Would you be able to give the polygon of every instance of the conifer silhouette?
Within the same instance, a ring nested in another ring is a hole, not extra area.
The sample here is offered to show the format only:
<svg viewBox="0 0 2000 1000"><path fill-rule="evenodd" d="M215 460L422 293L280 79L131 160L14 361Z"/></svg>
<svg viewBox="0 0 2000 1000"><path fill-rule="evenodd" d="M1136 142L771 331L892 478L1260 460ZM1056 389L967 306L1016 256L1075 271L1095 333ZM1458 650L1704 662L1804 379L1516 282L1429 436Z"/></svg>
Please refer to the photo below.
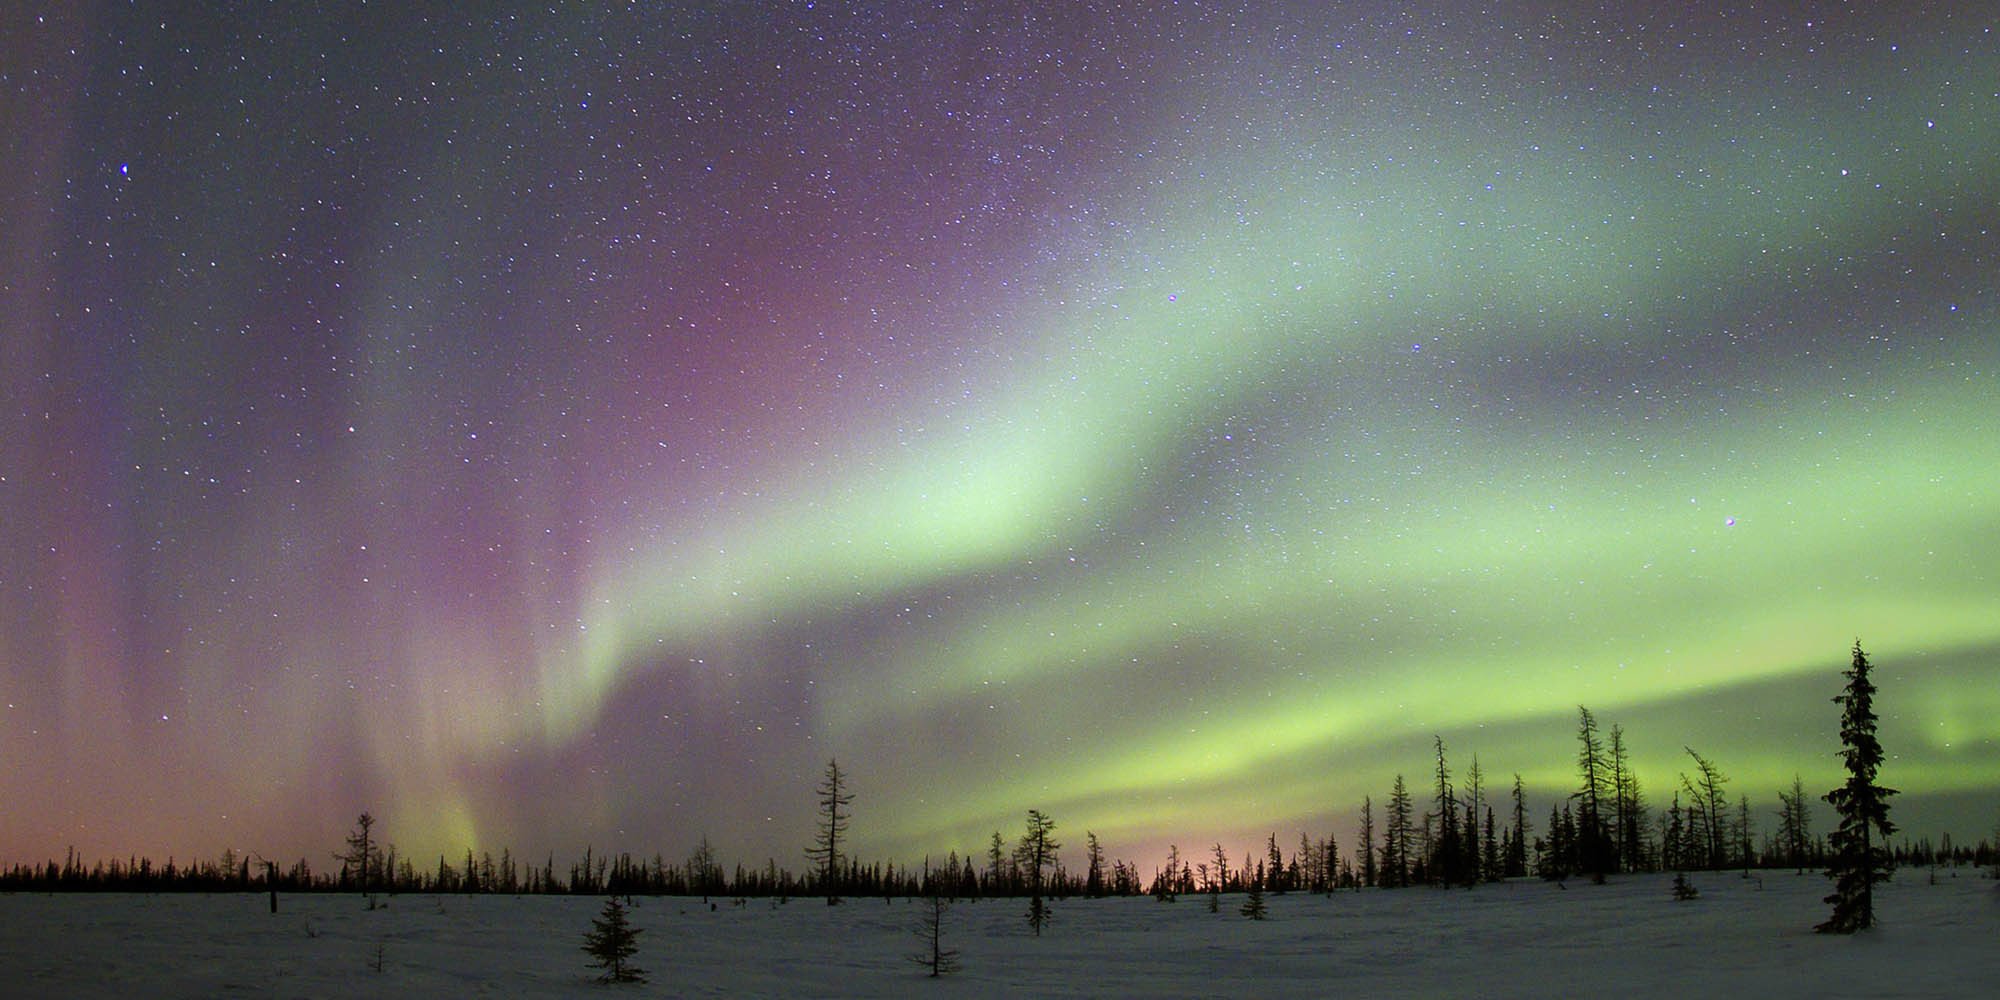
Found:
<svg viewBox="0 0 2000 1000"><path fill-rule="evenodd" d="M839 904L839 875L841 868L840 842L847 829L848 815L841 811L852 802L852 793L846 791L845 778L834 759L829 759L822 784L816 788L821 815L814 844L806 849L807 856L818 868L820 887L829 905Z"/></svg>
<svg viewBox="0 0 2000 1000"><path fill-rule="evenodd" d="M1263 887L1266 872L1263 864L1260 860L1254 877L1247 878L1246 899L1240 910L1241 915L1253 920L1264 920L1267 916Z"/></svg>
<svg viewBox="0 0 2000 1000"><path fill-rule="evenodd" d="M942 895L933 892L923 904L916 935L922 943L922 950L909 956L911 961L926 968L931 978L938 978L957 971L959 950L943 948L944 917L950 908Z"/></svg>
<svg viewBox="0 0 2000 1000"><path fill-rule="evenodd" d="M1875 688L1869 678L1870 662L1856 639L1844 693L1832 699L1843 708L1840 731L1843 748L1840 752L1849 776L1844 784L1823 796L1841 817L1829 839L1833 857L1827 875L1835 881L1835 891L1823 900L1834 907L1831 916L1814 929L1823 933L1851 933L1873 926L1872 890L1875 883L1890 878L1891 858L1883 844L1895 828L1888 819L1887 799L1896 791L1876 785L1876 774L1884 755L1876 734L1876 718L1871 704Z"/></svg>
<svg viewBox="0 0 2000 1000"><path fill-rule="evenodd" d="M628 923L624 907L617 897L608 898L600 916L593 919L593 929L585 935L583 949L595 959L593 964L605 970L598 980L605 983L626 982L647 982L645 971L626 963L637 952L636 939L641 932Z"/></svg>

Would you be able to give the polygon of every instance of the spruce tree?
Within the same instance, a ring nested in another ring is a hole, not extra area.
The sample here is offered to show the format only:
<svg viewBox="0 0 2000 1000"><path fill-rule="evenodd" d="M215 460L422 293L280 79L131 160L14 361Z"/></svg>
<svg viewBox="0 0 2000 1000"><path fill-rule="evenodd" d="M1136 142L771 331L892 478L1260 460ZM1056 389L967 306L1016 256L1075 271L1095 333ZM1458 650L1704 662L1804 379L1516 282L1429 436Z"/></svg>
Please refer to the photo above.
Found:
<svg viewBox="0 0 2000 1000"><path fill-rule="evenodd" d="M1608 746L1612 771L1612 790L1616 819L1614 839L1620 865L1627 871L1642 871L1646 866L1644 837L1645 813L1644 799L1637 776L1630 762L1621 726L1612 724Z"/></svg>
<svg viewBox="0 0 2000 1000"><path fill-rule="evenodd" d="M1487 863L1487 857L1493 853L1490 844L1491 826L1483 833L1478 829L1482 810L1486 810L1485 799L1484 776L1476 754L1474 754L1467 774L1467 786L1463 801L1466 807L1465 816L1461 824L1464 859L1461 865L1461 873L1467 886L1492 877L1493 867Z"/></svg>
<svg viewBox="0 0 2000 1000"><path fill-rule="evenodd" d="M987 875L988 885L986 895L1000 895L1012 889L1006 878L1007 872L1005 865L1008 859L1004 838L1000 831L996 830L992 833L986 856L988 861Z"/></svg>
<svg viewBox="0 0 2000 1000"><path fill-rule="evenodd" d="M1876 734L1877 719L1871 703L1875 689L1869 677L1870 663L1858 639L1853 646L1850 668L1843 674L1849 680L1842 694L1832 699L1843 708L1839 734L1844 748L1839 752L1849 775L1844 784L1823 796L1839 814L1839 823L1829 838L1832 856L1827 876L1835 882L1835 891L1823 900L1834 907L1829 919L1814 928L1821 933L1851 933L1873 926L1872 891L1875 883L1889 879L1892 861L1884 843L1895 828L1888 819L1887 799L1897 793L1876 783L1877 772L1884 755Z"/></svg>
<svg viewBox="0 0 2000 1000"><path fill-rule="evenodd" d="M1259 861L1254 876L1247 877L1248 886L1245 901L1240 910L1241 915L1254 920L1265 920L1267 915L1263 886L1267 873L1264 863Z"/></svg>
<svg viewBox="0 0 2000 1000"><path fill-rule="evenodd" d="M1672 896L1675 901L1687 901L1698 897L1699 892L1688 880L1684 872L1676 872L1672 887Z"/></svg>
<svg viewBox="0 0 2000 1000"><path fill-rule="evenodd" d="M1267 844L1268 866L1260 865L1262 878L1268 890L1274 894L1281 894L1286 891L1282 855L1275 839L1275 832L1271 832Z"/></svg>
<svg viewBox="0 0 2000 1000"><path fill-rule="evenodd" d="M1106 888L1104 876L1103 853L1099 840L1094 832L1086 831L1087 868L1086 873L1086 894L1092 898L1099 898L1105 895Z"/></svg>
<svg viewBox="0 0 2000 1000"><path fill-rule="evenodd" d="M1547 839L1538 843L1537 875L1547 881L1562 881L1568 878L1572 870L1570 863L1575 853L1570 832L1572 828L1568 818L1568 807L1566 803L1561 812L1551 804Z"/></svg>
<svg viewBox="0 0 2000 1000"><path fill-rule="evenodd" d="M1298 876L1294 881L1294 887L1307 892L1321 892L1326 884L1327 858L1327 845L1314 842L1302 830L1299 851L1294 863L1300 869Z"/></svg>
<svg viewBox="0 0 2000 1000"><path fill-rule="evenodd" d="M1028 914L1031 929L1037 937L1050 918L1050 913L1042 897L1044 870L1057 864L1057 850L1062 846L1052 838L1055 822L1038 809L1029 809L1024 834L1016 849L1015 859L1017 864L1028 876L1031 899L1031 908Z"/></svg>
<svg viewBox="0 0 2000 1000"><path fill-rule="evenodd" d="M1374 826L1371 797L1365 796L1361 814L1360 843L1357 854L1360 861L1360 885L1371 888L1378 886L1378 872L1374 842Z"/></svg>
<svg viewBox="0 0 2000 1000"><path fill-rule="evenodd" d="M1329 835L1324 844L1324 866L1325 890L1329 896L1340 884L1340 858L1336 840L1333 835Z"/></svg>
<svg viewBox="0 0 2000 1000"><path fill-rule="evenodd" d="M1780 791L1781 804L1779 842L1786 854L1787 862L1802 875L1806 862L1810 836L1810 822L1809 811L1801 777L1796 775L1789 791Z"/></svg>
<svg viewBox="0 0 2000 1000"><path fill-rule="evenodd" d="M1155 876L1155 897L1163 902L1175 902L1179 887L1178 883L1183 865L1177 845L1170 845L1169 854L1163 875Z"/></svg>
<svg viewBox="0 0 2000 1000"><path fill-rule="evenodd" d="M1746 796L1739 792L1738 815L1736 826L1738 859L1747 877L1755 861L1755 829L1750 807Z"/></svg>
<svg viewBox="0 0 2000 1000"><path fill-rule="evenodd" d="M1579 706L1578 763L1581 787L1574 797L1578 803L1576 818L1577 829L1574 845L1578 870L1590 873L1594 880L1601 883L1607 874L1616 868L1615 846L1605 819L1605 800L1610 797L1607 788L1611 773L1594 717L1587 707Z"/></svg>
<svg viewBox="0 0 2000 1000"><path fill-rule="evenodd" d="M1490 805L1485 811L1483 836L1482 841L1481 867L1485 881L1499 881L1503 874L1500 846L1496 840L1496 823L1495 814Z"/></svg>
<svg viewBox="0 0 2000 1000"><path fill-rule="evenodd" d="M1057 852L1061 846L1052 836L1056 823L1039 809L1029 809L1024 833L1016 848L1015 860L1028 879L1028 888L1032 894L1040 895L1044 885L1044 872L1057 863Z"/></svg>
<svg viewBox="0 0 2000 1000"><path fill-rule="evenodd" d="M1475 807L1469 798L1465 804L1465 811L1460 822L1462 851L1458 867L1461 883L1469 888L1481 880L1480 838Z"/></svg>
<svg viewBox="0 0 2000 1000"><path fill-rule="evenodd" d="M1724 813L1727 803L1722 787L1728 780L1713 763L1688 747L1683 747L1697 765L1699 782L1682 775L1682 787L1689 792L1688 822L1691 833L1705 846L1705 868L1718 870L1726 866L1724 826Z"/></svg>
<svg viewBox="0 0 2000 1000"><path fill-rule="evenodd" d="M839 903L839 874L841 867L840 841L847 829L848 815L842 811L852 800L852 794L846 791L845 778L834 759L830 759L821 785L816 789L821 815L814 844L806 850L807 857L819 867L820 887L829 906Z"/></svg>
<svg viewBox="0 0 2000 1000"><path fill-rule="evenodd" d="M1435 776L1435 798L1438 835L1430 853L1433 863L1430 870L1430 879L1441 886L1451 886L1459 880L1459 866L1463 849L1460 836L1455 794L1450 779L1446 752L1441 737L1434 735L1436 767Z"/></svg>
<svg viewBox="0 0 2000 1000"><path fill-rule="evenodd" d="M344 878L352 869L355 888L365 893L374 888L376 873L382 869L383 854L378 842L372 838L372 828L376 821L370 812L362 812L356 820L356 828L345 840L347 851L335 855L335 859L343 863L342 874Z"/></svg>
<svg viewBox="0 0 2000 1000"><path fill-rule="evenodd" d="M593 930L585 935L583 949L596 960L592 963L606 971L598 978L602 982L647 982L644 971L626 963L637 952L636 939L641 930L629 926L623 905L617 897L608 898L601 915L593 920Z"/></svg>
<svg viewBox="0 0 2000 1000"><path fill-rule="evenodd" d="M930 977L936 978L958 971L958 949L943 948L944 917L950 908L942 895L932 892L923 906L915 934L922 943L922 951L908 956L911 961L926 968Z"/></svg>
<svg viewBox="0 0 2000 1000"><path fill-rule="evenodd" d="M1528 874L1526 838L1531 829L1527 816L1524 787L1519 772L1514 775L1512 794L1513 806L1511 835L1504 863L1504 874L1509 877L1520 877Z"/></svg>
<svg viewBox="0 0 2000 1000"><path fill-rule="evenodd" d="M1675 792L1663 820L1661 863L1663 868L1678 869L1686 867L1688 863L1688 853L1685 847L1687 835L1684 825L1679 792Z"/></svg>
<svg viewBox="0 0 2000 1000"><path fill-rule="evenodd" d="M1409 886L1413 834L1412 823L1412 805L1403 776L1397 774L1387 811L1387 818L1382 847L1379 883L1386 888L1400 888Z"/></svg>

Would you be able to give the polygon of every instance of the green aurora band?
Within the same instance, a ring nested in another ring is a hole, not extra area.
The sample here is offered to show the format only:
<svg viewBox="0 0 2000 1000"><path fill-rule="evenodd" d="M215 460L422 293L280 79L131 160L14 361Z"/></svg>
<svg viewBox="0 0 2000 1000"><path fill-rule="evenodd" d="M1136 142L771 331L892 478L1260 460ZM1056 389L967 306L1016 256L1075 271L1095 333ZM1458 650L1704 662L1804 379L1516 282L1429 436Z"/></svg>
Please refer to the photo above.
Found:
<svg viewBox="0 0 2000 1000"><path fill-rule="evenodd" d="M1999 339L1990 299L1844 315L1823 312L1814 273L1876 280L1842 255L1895 241L1902 204L1985 187L1999 136L1986 99L1939 105L1948 85L1904 73L1858 125L1838 100L1692 110L1670 133L1594 150L1554 126L1499 142L1464 122L1389 130L1361 149L1205 135L1201 149L1247 149L1112 187L1164 195L1121 210L1146 222L1085 258L1143 263L1033 281L1014 293L1049 306L1007 318L1040 333L990 392L952 401L736 504L665 546L607 563L581 685L565 685L556 731L582 726L626 671L649 669L648 643L756 647L760 631L912 599L891 638L851 648L839 682L821 684L817 730L873 793L869 846L906 853L976 845L1030 804L1124 842L1348 824L1362 794L1383 795L1395 771L1421 770L1430 733L1483 758L1495 788L1514 769L1543 791L1565 787L1575 704L1628 723L1642 774L1666 789L1694 743L1759 801L1799 772L1828 781L1833 714L1784 711L1787 729L1725 725L1716 697L1785 680L1785 697L1817 702L1858 633L1888 670L1908 793L1952 792L2000 785L2000 713L1966 672L1927 666L2000 649L2000 585L1990 569L2000 512ZM1714 117L1763 121L1758 150L1715 138ZM1813 347L1852 339L1880 345L1815 365ZM1730 316L1747 310L1764 326L1739 343ZM1574 343L1609 320L1618 340Z"/></svg>
<svg viewBox="0 0 2000 1000"><path fill-rule="evenodd" d="M1374 12L1335 5L1086 16L1060 4L962 25L890 3L909 23L869 24L810 4L757 17L680 5L480 25L395 9L304 19L254 52L229 29L118 10L44 18L5 47L29 115L0 207L15 246L0 277L0 663L5 851L320 857L364 808L411 859L463 851L677 853L707 835L728 861L800 867L819 768L836 755L855 781L854 852L909 863L1014 834L1031 806L1147 870L1166 849L1338 834L1347 854L1361 801L1428 772L1433 734L1498 797L1520 773L1539 816L1571 787L1577 705L1623 727L1654 807L1700 750L1763 817L1793 775L1831 787L1839 673L1857 636L1875 659L1899 824L1918 833L1987 831L2000 790L2000 100L1995 28L1943 10L1759 22L1700 13Z"/></svg>

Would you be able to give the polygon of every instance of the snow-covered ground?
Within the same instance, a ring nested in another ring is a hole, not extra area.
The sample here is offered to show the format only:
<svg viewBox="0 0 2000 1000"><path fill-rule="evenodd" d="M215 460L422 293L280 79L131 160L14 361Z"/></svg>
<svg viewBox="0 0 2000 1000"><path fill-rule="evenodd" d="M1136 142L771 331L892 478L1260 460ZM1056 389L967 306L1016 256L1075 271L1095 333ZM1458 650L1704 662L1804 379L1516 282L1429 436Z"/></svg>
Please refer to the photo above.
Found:
<svg viewBox="0 0 2000 1000"><path fill-rule="evenodd" d="M772 996L967 997L1589 996L1922 997L2000 995L2000 885L1979 873L1906 870L1878 893L1878 929L1849 939L1812 934L1829 882L1816 874L1696 874L1697 900L1673 902L1667 877L1633 875L1596 888L1578 880L1564 889L1532 881L1454 891L1420 889L1269 898L1270 920L1256 923L1238 916L1241 897L1225 897L1221 913L1209 914L1203 896L1166 905L1147 899L1057 901L1054 924L1039 940L1025 926L1026 901L961 902L946 915L946 945L961 951L959 973L932 981L906 957L918 951L919 907L905 900L855 899L831 908L814 899L709 907L689 898L639 898L631 916L643 932L636 961L652 978L646 986L597 985L580 941L604 902L598 898L398 896L371 912L357 896L287 896L272 916L263 895L0 895L0 994L10 997Z"/></svg>

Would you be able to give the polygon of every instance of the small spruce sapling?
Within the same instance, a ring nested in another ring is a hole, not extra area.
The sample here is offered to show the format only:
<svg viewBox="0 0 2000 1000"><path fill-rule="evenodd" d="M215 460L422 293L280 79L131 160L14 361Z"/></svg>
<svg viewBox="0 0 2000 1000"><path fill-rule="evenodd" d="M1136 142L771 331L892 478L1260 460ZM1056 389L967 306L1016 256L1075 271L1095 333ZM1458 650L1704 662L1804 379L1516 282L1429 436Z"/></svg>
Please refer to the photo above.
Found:
<svg viewBox="0 0 2000 1000"><path fill-rule="evenodd" d="M605 983L626 982L643 983L647 981L644 971L627 963L637 950L636 939L641 930L631 927L627 920L624 906L615 896L607 900L601 915L593 920L593 930L585 935L583 949L594 958L593 964L605 970L598 980Z"/></svg>
<svg viewBox="0 0 2000 1000"><path fill-rule="evenodd" d="M1676 872L1672 888L1673 899L1677 901L1686 901L1698 897L1698 891L1689 881L1684 872Z"/></svg>
<svg viewBox="0 0 2000 1000"><path fill-rule="evenodd" d="M947 949L942 946L944 917L950 906L941 895L934 893L924 902L916 935L922 943L922 951L908 956L911 961L926 968L931 979L957 972L959 951L955 949Z"/></svg>
<svg viewBox="0 0 2000 1000"><path fill-rule="evenodd" d="M1262 886L1265 880L1265 870L1260 860L1255 877L1250 879L1246 891L1246 899L1239 910L1242 915L1253 920L1264 920L1268 916Z"/></svg>

